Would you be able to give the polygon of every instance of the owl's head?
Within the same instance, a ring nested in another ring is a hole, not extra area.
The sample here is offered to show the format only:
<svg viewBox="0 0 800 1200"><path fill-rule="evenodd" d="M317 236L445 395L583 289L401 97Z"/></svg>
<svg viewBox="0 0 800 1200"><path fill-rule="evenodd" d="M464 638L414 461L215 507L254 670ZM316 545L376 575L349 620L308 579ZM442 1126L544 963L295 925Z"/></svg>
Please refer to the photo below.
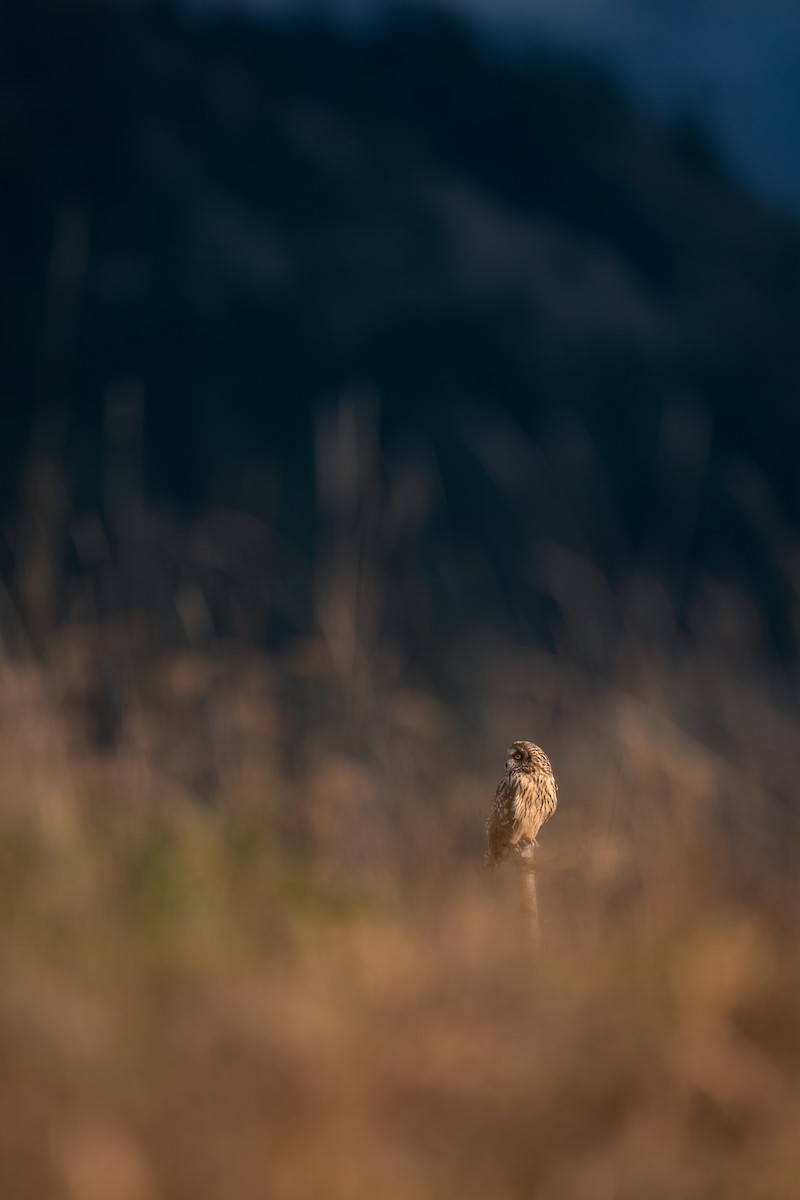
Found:
<svg viewBox="0 0 800 1200"><path fill-rule="evenodd" d="M529 741L519 740L512 743L507 752L506 763L506 769L509 774L515 773L532 774L542 769L547 763L547 759L540 747Z"/></svg>

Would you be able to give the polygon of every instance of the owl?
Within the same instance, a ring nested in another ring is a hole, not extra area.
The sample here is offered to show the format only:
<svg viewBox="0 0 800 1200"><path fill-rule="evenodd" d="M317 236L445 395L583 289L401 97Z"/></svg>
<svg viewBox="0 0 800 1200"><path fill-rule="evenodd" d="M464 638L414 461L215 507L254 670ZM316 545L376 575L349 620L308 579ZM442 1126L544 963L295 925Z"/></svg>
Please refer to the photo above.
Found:
<svg viewBox="0 0 800 1200"><path fill-rule="evenodd" d="M557 803L557 787L549 759L543 750L531 742L522 740L513 742L507 753L505 774L497 788L492 809L486 824L488 840L487 862L494 867L514 856L530 857L537 842L537 835L542 826L554 813Z"/></svg>

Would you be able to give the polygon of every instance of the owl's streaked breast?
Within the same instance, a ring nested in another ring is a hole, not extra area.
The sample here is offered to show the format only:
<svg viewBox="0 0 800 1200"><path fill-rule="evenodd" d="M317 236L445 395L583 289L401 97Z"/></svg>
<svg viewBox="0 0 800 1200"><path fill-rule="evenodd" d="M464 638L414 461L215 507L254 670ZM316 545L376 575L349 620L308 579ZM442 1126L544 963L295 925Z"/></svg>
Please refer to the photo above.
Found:
<svg viewBox="0 0 800 1200"><path fill-rule="evenodd" d="M532 743L521 742L513 745L528 753L528 760L518 767L510 762L507 772L497 788L491 812L487 824L488 846L487 857L490 865L496 865L517 854L527 856L536 844L539 831L555 810L557 802L557 788L549 760L543 751ZM517 756L509 751L510 759Z"/></svg>

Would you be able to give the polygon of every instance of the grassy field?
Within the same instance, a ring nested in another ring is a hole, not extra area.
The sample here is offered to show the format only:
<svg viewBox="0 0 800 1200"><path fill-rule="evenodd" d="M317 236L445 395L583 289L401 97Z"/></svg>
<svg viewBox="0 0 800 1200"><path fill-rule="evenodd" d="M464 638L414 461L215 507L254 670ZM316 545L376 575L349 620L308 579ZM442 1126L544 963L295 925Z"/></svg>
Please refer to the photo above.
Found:
<svg viewBox="0 0 800 1200"><path fill-rule="evenodd" d="M473 664L486 680L478 746L459 735L459 712L399 683L374 694L369 709L380 723L372 759L348 754L322 700L317 655L297 646L279 662L233 651L126 659L115 642L73 630L55 643L47 666L6 661L0 682L2 737L0 851L0 1171L7 1200L307 1200L527 1197L579 1200L794 1198L800 1173L800 973L796 821L791 807L797 724L781 697L729 660L640 656L600 689L553 657L530 655L491 678L476 645ZM509 737L535 733L550 750L560 781L561 808L542 836L538 878L544 929L541 951L531 951L514 869L488 873L482 865L482 823ZM109 665L120 704L110 746L97 732L98 665ZM541 685L520 710L520 680L534 676ZM750 737L735 737L746 716Z"/></svg>

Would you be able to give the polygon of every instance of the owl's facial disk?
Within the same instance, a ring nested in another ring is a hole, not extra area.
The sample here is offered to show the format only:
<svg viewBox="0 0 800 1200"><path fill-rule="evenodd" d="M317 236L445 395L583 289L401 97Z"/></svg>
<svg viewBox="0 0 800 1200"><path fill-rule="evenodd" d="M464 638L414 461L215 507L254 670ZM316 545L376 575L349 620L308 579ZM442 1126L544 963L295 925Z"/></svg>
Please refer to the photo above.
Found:
<svg viewBox="0 0 800 1200"><path fill-rule="evenodd" d="M514 744L509 749L507 753L506 764L506 771L511 772L518 771L527 767L530 761L530 754L526 749L518 744Z"/></svg>

